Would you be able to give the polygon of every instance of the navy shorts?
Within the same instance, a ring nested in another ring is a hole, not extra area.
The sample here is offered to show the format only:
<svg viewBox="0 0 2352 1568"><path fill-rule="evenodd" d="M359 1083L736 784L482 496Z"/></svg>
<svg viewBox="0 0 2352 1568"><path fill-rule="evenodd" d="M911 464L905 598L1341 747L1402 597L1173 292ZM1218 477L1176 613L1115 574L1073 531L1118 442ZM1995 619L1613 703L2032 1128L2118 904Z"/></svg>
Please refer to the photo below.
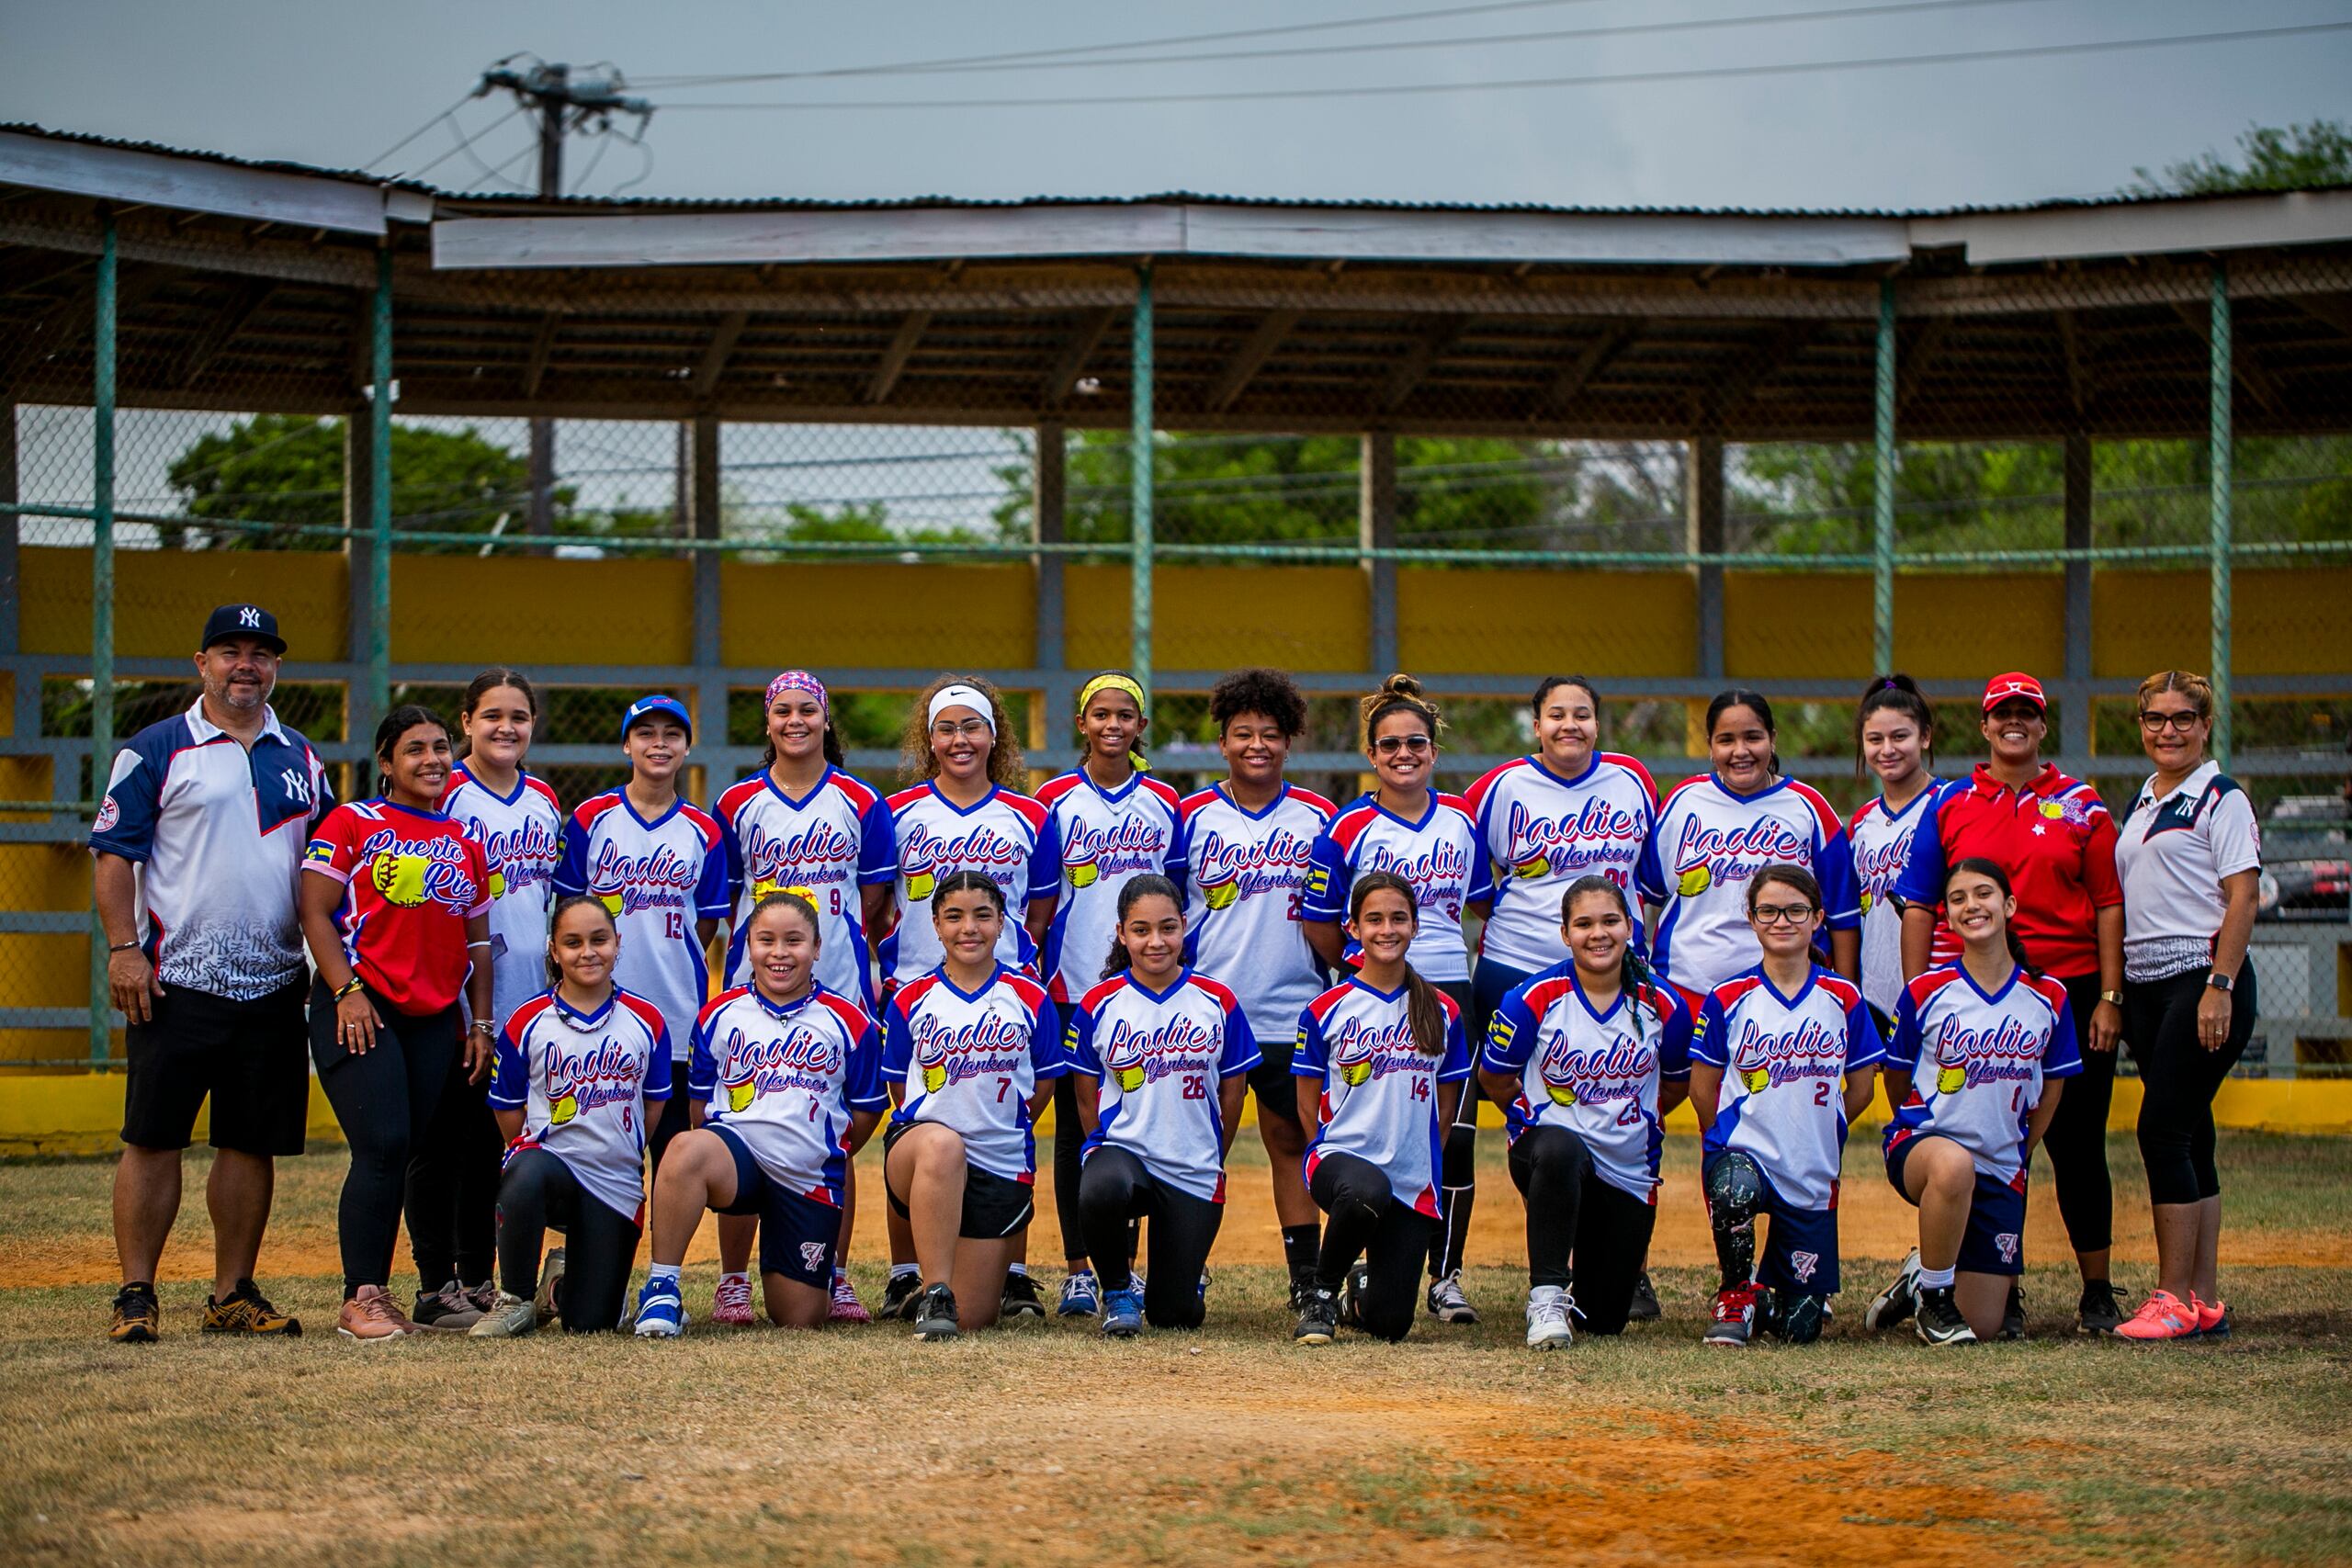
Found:
<svg viewBox="0 0 2352 1568"><path fill-rule="evenodd" d="M1001 1177L971 1165L967 1158L965 1190L958 1232L960 1238L988 1240L1008 1237L1028 1225L1034 1213L1034 1185ZM887 1180L888 1150L911 1127L922 1123L892 1120L885 1130L886 1189L892 1210L902 1217L911 1218L909 1208Z"/></svg>
<svg viewBox="0 0 2352 1568"><path fill-rule="evenodd" d="M1781 1197L1768 1176L1764 1177L1762 1212L1768 1221L1757 1268L1757 1280L1762 1285L1784 1292L1829 1296L1839 1292L1840 1285L1838 1215L1834 1203L1829 1209L1811 1210L1795 1207ZM1702 1162L1702 1172L1722 1157L1725 1151L1717 1151Z"/></svg>
<svg viewBox="0 0 2352 1568"><path fill-rule="evenodd" d="M1295 1041L1295 1033L1274 1043L1260 1042L1261 1061L1247 1071L1247 1081L1256 1100L1261 1116L1273 1115L1296 1126L1302 1126L1296 1090L1297 1079L1291 1071Z"/></svg>
<svg viewBox="0 0 2352 1568"><path fill-rule="evenodd" d="M733 1202L718 1212L730 1215L757 1215L761 1270L817 1289L831 1290L842 1212L833 1204L786 1190L767 1177L739 1134L723 1124L708 1127L727 1145L734 1159L737 1192Z"/></svg>
<svg viewBox="0 0 2352 1568"><path fill-rule="evenodd" d="M2022 1235L2026 1218L2026 1193L2022 1189L1997 1181L1980 1171L1976 1173L1969 1217L1955 1266L1960 1271L2013 1277L2023 1274ZM1903 1171L1909 1154L1919 1139L1906 1138L1885 1150L1885 1164L1891 1184L1909 1201L1916 1203L1905 1189Z"/></svg>

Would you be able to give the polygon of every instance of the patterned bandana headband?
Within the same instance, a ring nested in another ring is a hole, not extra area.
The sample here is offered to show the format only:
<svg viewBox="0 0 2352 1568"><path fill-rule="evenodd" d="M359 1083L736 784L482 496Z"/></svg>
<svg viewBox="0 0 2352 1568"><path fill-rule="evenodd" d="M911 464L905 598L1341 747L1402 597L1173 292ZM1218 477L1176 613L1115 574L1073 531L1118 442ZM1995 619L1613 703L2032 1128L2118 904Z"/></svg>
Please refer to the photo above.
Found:
<svg viewBox="0 0 2352 1568"><path fill-rule="evenodd" d="M1092 697L1106 690L1117 690L1129 694L1135 701L1138 713L1148 716L1144 693L1138 682L1124 673L1112 672L1096 676L1086 682L1079 694L1077 706L1079 714L1082 716Z"/></svg>
<svg viewBox="0 0 2352 1568"><path fill-rule="evenodd" d="M961 705L973 709L987 724L992 735L996 732L993 706L986 695L974 687L958 683L944 687L932 697L928 705L927 724L935 725L942 712L949 707Z"/></svg>
<svg viewBox="0 0 2352 1568"><path fill-rule="evenodd" d="M777 674L766 688L765 705L771 710L781 694L793 691L803 692L814 696L830 718L830 702L826 688L813 674L802 670L788 670Z"/></svg>

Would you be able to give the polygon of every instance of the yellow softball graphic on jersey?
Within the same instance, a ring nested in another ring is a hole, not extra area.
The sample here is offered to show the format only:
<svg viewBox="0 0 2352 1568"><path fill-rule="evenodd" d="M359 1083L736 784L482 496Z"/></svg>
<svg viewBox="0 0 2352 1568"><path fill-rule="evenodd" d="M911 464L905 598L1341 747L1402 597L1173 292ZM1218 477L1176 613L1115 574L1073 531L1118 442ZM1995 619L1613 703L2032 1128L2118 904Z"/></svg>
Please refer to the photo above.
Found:
<svg viewBox="0 0 2352 1568"><path fill-rule="evenodd" d="M1370 1080L1373 1069L1373 1047L1369 1040L1362 1040L1343 1047L1334 1060L1342 1082L1351 1087L1359 1087Z"/></svg>
<svg viewBox="0 0 2352 1568"><path fill-rule="evenodd" d="M756 1073L747 1070L741 1077L726 1080L723 1085L729 1109L739 1113L748 1109L757 1096Z"/></svg>
<svg viewBox="0 0 2352 1568"><path fill-rule="evenodd" d="M1091 854L1080 860L1068 863L1066 868L1071 886L1075 889L1088 887L1097 882L1099 872L1095 858Z"/></svg>
<svg viewBox="0 0 2352 1568"><path fill-rule="evenodd" d="M605 905L610 914L617 918L623 911L624 897L619 891L597 895L599 901Z"/></svg>
<svg viewBox="0 0 2352 1568"><path fill-rule="evenodd" d="M550 1103L550 1125L560 1125L572 1120L577 1113L578 1104L576 1093L568 1092L552 1100Z"/></svg>
<svg viewBox="0 0 2352 1568"><path fill-rule="evenodd" d="M412 907L424 902L424 876L430 862L424 856L386 852L378 854L371 869L371 882L387 901L396 906Z"/></svg>
<svg viewBox="0 0 2352 1568"><path fill-rule="evenodd" d="M942 1062L923 1066L922 1070L922 1079L926 1092L937 1092L944 1087L947 1076L945 1065Z"/></svg>
<svg viewBox="0 0 2352 1568"><path fill-rule="evenodd" d="M1695 897L1706 891L1712 883L1712 874L1707 865L1702 863L1692 866L1681 873L1677 883L1678 893L1683 897Z"/></svg>
<svg viewBox="0 0 2352 1568"><path fill-rule="evenodd" d="M1871 892L1866 890L1861 893L1860 902L1860 908L1861 913L1867 915L1871 909L1875 902L1875 896Z"/></svg>
<svg viewBox="0 0 2352 1568"><path fill-rule="evenodd" d="M935 887L935 877L930 873L913 873L907 877L908 897L914 900L929 899Z"/></svg>
<svg viewBox="0 0 2352 1568"><path fill-rule="evenodd" d="M1578 1097L1573 1083L1555 1083L1546 1079L1545 1086L1548 1095L1554 1103L1563 1106L1573 1106L1578 1103Z"/></svg>
<svg viewBox="0 0 2352 1568"><path fill-rule="evenodd" d="M508 886L507 880L503 872L493 871L489 875L487 884L492 898L503 897Z"/></svg>
<svg viewBox="0 0 2352 1568"><path fill-rule="evenodd" d="M1239 894L1238 879L1230 877L1216 884L1204 884L1202 890L1206 907L1211 909L1224 909L1235 905Z"/></svg>
<svg viewBox="0 0 2352 1568"><path fill-rule="evenodd" d="M1939 1094L1950 1094L1957 1092L1965 1087L1967 1076L1965 1066L1942 1066L1937 1074L1936 1088Z"/></svg>
<svg viewBox="0 0 2352 1568"><path fill-rule="evenodd" d="M2061 802L2054 800L2043 800L2039 807L2041 815L2047 820L2059 820L2064 814L2064 807Z"/></svg>
<svg viewBox="0 0 2352 1568"><path fill-rule="evenodd" d="M1769 1066L1759 1066L1753 1068L1739 1069L1739 1076L1743 1084L1750 1093L1759 1093L1770 1087L1771 1079Z"/></svg>
<svg viewBox="0 0 2352 1568"><path fill-rule="evenodd" d="M1550 875L1551 868L1547 854L1540 852L1528 858L1515 863L1512 868L1515 874L1522 880L1539 879Z"/></svg>

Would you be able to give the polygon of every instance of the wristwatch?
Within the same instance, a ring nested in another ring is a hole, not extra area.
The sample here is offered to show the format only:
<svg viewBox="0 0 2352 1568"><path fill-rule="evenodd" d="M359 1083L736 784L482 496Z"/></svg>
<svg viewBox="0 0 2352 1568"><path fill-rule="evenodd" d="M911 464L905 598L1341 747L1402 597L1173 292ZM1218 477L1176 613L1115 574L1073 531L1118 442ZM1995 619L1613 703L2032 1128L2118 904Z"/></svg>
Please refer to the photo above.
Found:
<svg viewBox="0 0 2352 1568"><path fill-rule="evenodd" d="M2211 988L2224 992L2230 992L2233 986L2233 977L2215 971L2208 976L2207 985Z"/></svg>
<svg viewBox="0 0 2352 1568"><path fill-rule="evenodd" d="M2104 1003L2109 1003L2120 1007L2124 1001L2124 994L2120 989L2103 991L2099 993L2099 1000Z"/></svg>

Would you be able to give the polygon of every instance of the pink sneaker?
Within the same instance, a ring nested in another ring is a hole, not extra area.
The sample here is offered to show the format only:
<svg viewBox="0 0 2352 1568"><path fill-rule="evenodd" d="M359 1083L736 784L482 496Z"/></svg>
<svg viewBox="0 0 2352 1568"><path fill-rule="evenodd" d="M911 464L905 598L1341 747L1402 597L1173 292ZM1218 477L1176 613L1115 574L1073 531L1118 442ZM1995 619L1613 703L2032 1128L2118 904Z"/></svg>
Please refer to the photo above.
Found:
<svg viewBox="0 0 2352 1568"><path fill-rule="evenodd" d="M2196 1337L2210 1338L2229 1337L2233 1330L2226 1303L2219 1302L2208 1303L2192 1292L2190 1303L2197 1314Z"/></svg>
<svg viewBox="0 0 2352 1568"><path fill-rule="evenodd" d="M738 1326L751 1326L755 1321L752 1309L751 1287L747 1277L726 1277L721 1280L715 1292L710 1320L716 1324Z"/></svg>
<svg viewBox="0 0 2352 1568"><path fill-rule="evenodd" d="M2114 1330L2116 1337L2129 1340L2150 1341L2182 1338L2196 1331L2199 1320L2197 1309L2169 1292L2156 1289L2139 1310Z"/></svg>
<svg viewBox="0 0 2352 1568"><path fill-rule="evenodd" d="M341 1337L361 1342L393 1340L423 1332L401 1309L396 1300L379 1285L361 1285L353 1298L344 1303L339 1313L338 1332Z"/></svg>
<svg viewBox="0 0 2352 1568"><path fill-rule="evenodd" d="M828 1322L865 1325L872 1321L870 1314L860 1302L846 1274L838 1273L833 1277Z"/></svg>

